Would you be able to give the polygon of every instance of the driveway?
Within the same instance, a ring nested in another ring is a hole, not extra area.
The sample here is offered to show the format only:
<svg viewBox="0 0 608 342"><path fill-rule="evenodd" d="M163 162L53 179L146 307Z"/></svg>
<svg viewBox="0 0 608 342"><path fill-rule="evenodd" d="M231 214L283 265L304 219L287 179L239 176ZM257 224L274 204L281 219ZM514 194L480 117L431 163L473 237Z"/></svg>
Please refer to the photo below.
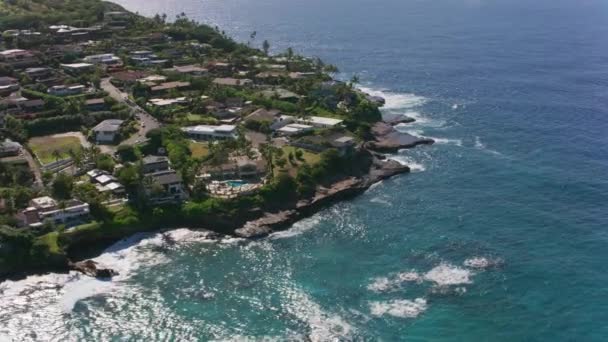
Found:
<svg viewBox="0 0 608 342"><path fill-rule="evenodd" d="M160 127L160 123L156 119L135 103L129 99L128 94L121 91L110 82L110 78L104 78L101 82L101 88L117 101L122 103L128 106L136 117L139 123L138 132L134 133L132 136L122 142L121 145L134 145L146 140L146 135L149 131Z"/></svg>

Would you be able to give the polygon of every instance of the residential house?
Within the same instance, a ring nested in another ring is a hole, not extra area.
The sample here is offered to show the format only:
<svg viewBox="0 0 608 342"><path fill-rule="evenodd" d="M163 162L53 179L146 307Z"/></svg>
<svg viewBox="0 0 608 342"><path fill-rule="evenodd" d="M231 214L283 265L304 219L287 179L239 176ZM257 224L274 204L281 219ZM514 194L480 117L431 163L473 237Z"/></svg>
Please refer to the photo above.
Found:
<svg viewBox="0 0 608 342"><path fill-rule="evenodd" d="M23 147L18 143L8 139L7 138L4 142L0 142L0 158L18 156L21 152Z"/></svg>
<svg viewBox="0 0 608 342"><path fill-rule="evenodd" d="M196 77L200 76L204 76L208 74L209 70L200 66L194 65L185 65L183 66L173 66L175 67L169 69L165 69L166 72L173 72L178 73L183 75L187 75Z"/></svg>
<svg viewBox="0 0 608 342"><path fill-rule="evenodd" d="M162 156L147 156L142 159L142 170L144 174L154 173L156 172L168 170L170 169L169 158Z"/></svg>
<svg viewBox="0 0 608 342"><path fill-rule="evenodd" d="M115 72L111 74L112 80L122 85L132 85L137 82L141 82L145 78L149 77L150 73L146 71L138 71L129 70L123 71Z"/></svg>
<svg viewBox="0 0 608 342"><path fill-rule="evenodd" d="M90 211L89 204L73 199L61 203L48 196L35 198L30 201L29 206L18 215L24 225L34 228L42 226L46 222L50 222L56 224L63 224L73 226L85 223L90 220Z"/></svg>
<svg viewBox="0 0 608 342"><path fill-rule="evenodd" d="M0 51L0 63L8 65L16 69L26 68L37 65L38 61L33 53L27 50L17 49L11 49L9 50Z"/></svg>
<svg viewBox="0 0 608 342"><path fill-rule="evenodd" d="M301 96L295 93L285 89L281 88L275 88L277 89L267 90L263 91L260 93L263 97L271 99L277 99L283 101L293 102L297 102L301 97Z"/></svg>
<svg viewBox="0 0 608 342"><path fill-rule="evenodd" d="M150 89L152 93L159 93L169 91L173 89L180 90L187 88L189 88L191 84L188 82L174 81L176 82L169 82L163 83L159 85L151 87L151 89Z"/></svg>
<svg viewBox="0 0 608 342"><path fill-rule="evenodd" d="M149 199L153 203L158 204L182 201L187 198L182 179L182 177L174 170L167 170L146 174L146 176L151 180L150 185L146 187L146 193Z"/></svg>
<svg viewBox="0 0 608 342"><path fill-rule="evenodd" d="M316 135L306 136L290 142L292 146L303 148L315 152L321 152L329 148L334 148L338 150L341 155L345 155L352 151L356 145L356 141L353 137L339 133L333 133L335 134L321 135Z"/></svg>
<svg viewBox="0 0 608 342"><path fill-rule="evenodd" d="M92 72L94 69L94 65L90 63L71 63L67 64L61 64L61 68L68 74L77 75L85 73Z"/></svg>
<svg viewBox="0 0 608 342"><path fill-rule="evenodd" d="M313 130L314 128L313 126L301 124L294 123L292 124L288 124L278 129L277 130L277 134L278 133L285 136L289 136L302 134Z"/></svg>
<svg viewBox="0 0 608 342"><path fill-rule="evenodd" d="M120 65L122 64L122 60L117 56L116 56L112 53L105 53L107 54L102 54L86 56L84 59L85 62L95 64L109 66L113 66Z"/></svg>
<svg viewBox="0 0 608 342"><path fill-rule="evenodd" d="M250 122L267 123L268 127L273 130L276 130L284 126L293 122L293 120L286 120L282 114L279 110L268 110L264 108L260 108L247 116L245 119L246 122ZM291 119L291 116L286 118Z"/></svg>
<svg viewBox="0 0 608 342"><path fill-rule="evenodd" d="M220 86L230 86L234 87L247 86L253 84L253 82L251 79L247 79L225 78L216 78L213 80L213 84Z"/></svg>
<svg viewBox="0 0 608 342"><path fill-rule="evenodd" d="M58 86L53 86L46 90L49 95L58 96L69 96L73 95L82 94L86 88L84 85L56 85Z"/></svg>
<svg viewBox="0 0 608 342"><path fill-rule="evenodd" d="M306 79L312 77L313 77L317 74L314 72L292 72L288 74L288 77L295 80L299 80Z"/></svg>
<svg viewBox="0 0 608 342"><path fill-rule="evenodd" d="M18 80L12 77L2 76L0 76L0 95L7 95L11 93L20 89L20 86Z"/></svg>
<svg viewBox="0 0 608 342"><path fill-rule="evenodd" d="M30 67L32 68L27 68L24 72L30 79L35 80L47 78L51 76L52 74L52 69L47 67Z"/></svg>
<svg viewBox="0 0 608 342"><path fill-rule="evenodd" d="M125 190L124 186L118 182L118 180L107 172L102 170L95 169L86 173L91 183L95 185L96 189L101 193L110 193L117 196L124 194Z"/></svg>
<svg viewBox="0 0 608 342"><path fill-rule="evenodd" d="M120 133L121 127L124 121L115 119L109 119L101 122L91 130L95 133L95 141L100 144L107 143L112 143L116 140Z"/></svg>
<svg viewBox="0 0 608 342"><path fill-rule="evenodd" d="M244 179L249 180L263 178L267 172L267 162L260 158L254 159L244 156L233 156L235 157L230 157L228 162L218 166L207 165L202 169L203 177L204 178L219 180L234 179Z"/></svg>
<svg viewBox="0 0 608 342"><path fill-rule="evenodd" d="M92 99L87 99L85 102L85 107L87 110L92 112L99 111L107 110L109 108L108 107L104 99L105 98L96 98Z"/></svg>
<svg viewBox="0 0 608 342"><path fill-rule="evenodd" d="M314 126L314 127L319 128L331 128L336 127L342 124L343 120L331 118L314 116L307 116L303 117L292 117L296 123Z"/></svg>
<svg viewBox="0 0 608 342"><path fill-rule="evenodd" d="M185 97L180 97L176 98L166 99L158 98L150 99L149 104L153 106L159 107L163 107L170 106L176 104L187 104L188 102L187 98Z"/></svg>
<svg viewBox="0 0 608 342"><path fill-rule="evenodd" d="M196 126L185 127L181 129L192 139L204 141L235 139L237 138L237 130L236 126L232 125L221 125L217 126L209 125L198 125Z"/></svg>

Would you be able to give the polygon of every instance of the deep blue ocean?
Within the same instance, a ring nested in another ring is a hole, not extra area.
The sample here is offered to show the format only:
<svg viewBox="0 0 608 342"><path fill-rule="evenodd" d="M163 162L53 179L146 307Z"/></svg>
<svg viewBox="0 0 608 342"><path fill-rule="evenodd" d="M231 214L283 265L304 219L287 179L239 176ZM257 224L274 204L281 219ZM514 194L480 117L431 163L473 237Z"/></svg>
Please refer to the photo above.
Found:
<svg viewBox="0 0 608 342"><path fill-rule="evenodd" d="M46 275L0 284L0 339L5 340L196 341L218 340L415 341L608 341L608 2L600 0L223 0L120 0L127 8L146 15L186 13L189 17L218 26L243 43L257 30L256 46L267 39L275 53L292 46L300 54L316 56L339 67L344 80L358 73L364 89L387 98L386 112L407 114L419 120L399 130L437 139L436 145L407 150L391 156L411 166L414 172L382 182L352 201L341 203L264 240L211 242L201 234L184 229L171 232L179 244L165 248L159 235L136 236L100 256L99 260L119 269L121 275L115 283L103 283L76 275Z"/></svg>

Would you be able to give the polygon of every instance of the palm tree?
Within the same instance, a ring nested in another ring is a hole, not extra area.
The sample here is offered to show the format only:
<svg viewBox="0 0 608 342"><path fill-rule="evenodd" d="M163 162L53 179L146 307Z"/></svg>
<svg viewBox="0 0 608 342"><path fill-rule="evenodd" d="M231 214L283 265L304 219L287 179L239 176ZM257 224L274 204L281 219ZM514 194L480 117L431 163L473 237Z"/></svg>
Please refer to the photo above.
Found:
<svg viewBox="0 0 608 342"><path fill-rule="evenodd" d="M60 154L59 150L53 150L52 152L52 156L54 157L56 162L60 160L61 158L61 152Z"/></svg>
<svg viewBox="0 0 608 342"><path fill-rule="evenodd" d="M263 48L265 54L267 55L269 54L270 44L268 41L269 40L264 40L262 48Z"/></svg>
<svg viewBox="0 0 608 342"><path fill-rule="evenodd" d="M352 88L357 84L358 84L360 80L358 75L354 74L356 75L353 75L350 81L350 87Z"/></svg>
<svg viewBox="0 0 608 342"><path fill-rule="evenodd" d="M286 52L288 59L288 60L292 60L294 56L294 52L292 48L290 47L289 47Z"/></svg>

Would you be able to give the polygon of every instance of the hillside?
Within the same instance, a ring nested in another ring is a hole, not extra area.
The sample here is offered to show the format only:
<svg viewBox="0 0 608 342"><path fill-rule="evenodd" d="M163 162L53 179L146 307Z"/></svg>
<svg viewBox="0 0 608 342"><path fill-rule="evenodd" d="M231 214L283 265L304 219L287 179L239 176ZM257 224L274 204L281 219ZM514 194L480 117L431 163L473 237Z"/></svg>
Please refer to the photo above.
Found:
<svg viewBox="0 0 608 342"><path fill-rule="evenodd" d="M66 24L83 24L93 23L103 18L103 12L112 11L124 10L121 6L112 3L96 0L5 0L0 3L0 30L38 28L43 27L49 24L61 23Z"/></svg>

